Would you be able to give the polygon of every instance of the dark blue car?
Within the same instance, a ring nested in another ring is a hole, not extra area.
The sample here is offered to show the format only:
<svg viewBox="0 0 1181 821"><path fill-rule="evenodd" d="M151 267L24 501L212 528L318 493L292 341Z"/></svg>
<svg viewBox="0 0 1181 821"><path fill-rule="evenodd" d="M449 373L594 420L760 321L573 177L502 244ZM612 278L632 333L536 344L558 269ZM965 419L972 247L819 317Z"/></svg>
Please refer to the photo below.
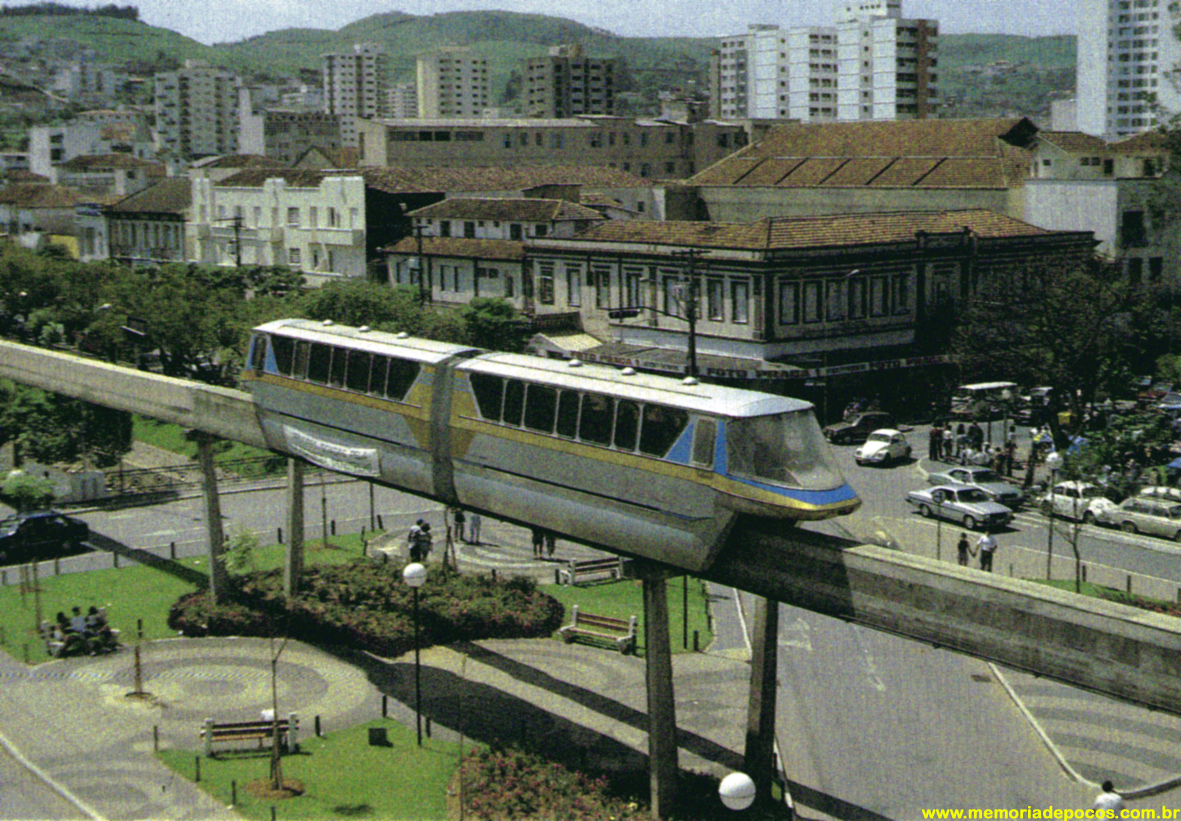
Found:
<svg viewBox="0 0 1181 821"><path fill-rule="evenodd" d="M85 552L88 548L84 544L89 538L89 527L85 522L54 511L42 511L27 513L18 513L0 520L0 564L16 564L31 561L38 561Z"/></svg>

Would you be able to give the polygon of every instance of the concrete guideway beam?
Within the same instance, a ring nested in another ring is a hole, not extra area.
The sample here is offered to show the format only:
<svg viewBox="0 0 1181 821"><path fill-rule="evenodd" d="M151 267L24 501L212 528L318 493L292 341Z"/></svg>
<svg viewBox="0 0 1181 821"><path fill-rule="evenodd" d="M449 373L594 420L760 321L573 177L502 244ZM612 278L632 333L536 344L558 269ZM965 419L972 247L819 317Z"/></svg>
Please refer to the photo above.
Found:
<svg viewBox="0 0 1181 821"><path fill-rule="evenodd" d="M109 364L104 362L0 340L0 377L55 393L173 423L222 438L267 448L251 397L245 392L168 377Z"/></svg>
<svg viewBox="0 0 1181 821"><path fill-rule="evenodd" d="M778 601L976 657L1176 715L1181 715L1181 619L1024 581L802 530L785 529L775 533L746 529L734 533L713 567L704 576L714 581Z"/></svg>

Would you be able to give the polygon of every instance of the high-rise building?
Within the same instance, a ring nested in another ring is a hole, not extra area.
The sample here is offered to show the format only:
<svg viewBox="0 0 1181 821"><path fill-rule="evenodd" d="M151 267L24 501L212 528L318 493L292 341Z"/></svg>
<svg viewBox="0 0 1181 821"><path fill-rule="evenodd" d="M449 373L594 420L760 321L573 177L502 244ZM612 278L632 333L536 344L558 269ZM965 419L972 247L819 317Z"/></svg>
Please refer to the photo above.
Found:
<svg viewBox="0 0 1181 821"><path fill-rule="evenodd" d="M355 117L370 118L386 115L388 59L381 45L370 43L354 44L352 53L330 53L322 56L325 113L339 116L341 121L341 136L346 145L356 145Z"/></svg>
<svg viewBox="0 0 1181 821"><path fill-rule="evenodd" d="M491 83L487 59L479 56L465 47L444 47L434 52L418 56L417 63L418 116L424 118L479 117L491 104Z"/></svg>
<svg viewBox="0 0 1181 821"><path fill-rule="evenodd" d="M1077 98L1077 126L1082 132L1110 139L1125 137L1150 129L1159 124L1154 100L1167 115L1181 110L1181 95L1173 76L1181 59L1181 43L1174 33L1170 0L1081 0L1077 3L1078 27Z"/></svg>
<svg viewBox="0 0 1181 821"><path fill-rule="evenodd" d="M937 22L929 20L910 20L901 18L901 0L838 1L835 27L800 27L784 30L774 25L751 25L746 33L725 38L713 56L711 72L713 116L761 119L795 119L805 121L922 119L934 116L937 106Z"/></svg>
<svg viewBox="0 0 1181 821"><path fill-rule="evenodd" d="M547 56L525 60L523 96L526 116L544 118L566 118L579 115L615 115L615 105L617 60L608 58L591 58L584 56L582 45L563 45L550 48Z"/></svg>
<svg viewBox="0 0 1181 821"><path fill-rule="evenodd" d="M157 74L155 78L155 108L157 129L162 145L176 156L187 159L237 153L239 132L239 103L238 92L241 82L237 76L220 69L211 68L197 61L186 61L185 67L177 71Z"/></svg>
<svg viewBox="0 0 1181 821"><path fill-rule="evenodd" d="M393 84L388 93L387 116L396 119L409 119L418 117L418 98L416 81Z"/></svg>

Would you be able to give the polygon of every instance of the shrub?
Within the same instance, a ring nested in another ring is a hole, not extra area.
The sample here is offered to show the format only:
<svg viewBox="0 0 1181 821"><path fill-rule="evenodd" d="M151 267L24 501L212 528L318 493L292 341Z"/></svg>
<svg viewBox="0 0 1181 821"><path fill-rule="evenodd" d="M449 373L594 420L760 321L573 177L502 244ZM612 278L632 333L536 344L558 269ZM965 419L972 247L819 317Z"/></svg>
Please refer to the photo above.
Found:
<svg viewBox="0 0 1181 821"><path fill-rule="evenodd" d="M47 478L36 477L19 470L13 470L0 485L0 497L19 511L29 511L49 508L53 503L55 495L53 482Z"/></svg>
<svg viewBox="0 0 1181 821"><path fill-rule="evenodd" d="M168 626L191 636L219 635L264 636L283 634L312 643L346 645L388 656L399 655L413 648L412 592L401 580L401 566L357 563L311 568L302 576L300 594L289 600L282 595L282 570L251 572L236 579L236 588L225 603L214 607L206 591L188 594L171 607ZM493 580L487 577L463 576L441 569L419 593L420 637L423 646L499 637L522 638L548 636L562 623L562 604L538 590L532 579Z"/></svg>

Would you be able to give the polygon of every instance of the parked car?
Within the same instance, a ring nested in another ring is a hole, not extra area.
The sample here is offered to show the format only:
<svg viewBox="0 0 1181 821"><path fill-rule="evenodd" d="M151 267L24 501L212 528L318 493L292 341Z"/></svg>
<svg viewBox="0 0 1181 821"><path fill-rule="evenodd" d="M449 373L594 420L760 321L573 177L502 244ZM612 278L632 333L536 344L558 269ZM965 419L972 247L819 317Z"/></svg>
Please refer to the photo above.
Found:
<svg viewBox="0 0 1181 821"><path fill-rule="evenodd" d="M1097 519L1100 523L1121 528L1128 533L1143 533L1175 540L1181 543L1181 502L1138 495L1124 500L1117 506L1106 508L1098 512Z"/></svg>
<svg viewBox="0 0 1181 821"><path fill-rule="evenodd" d="M937 517L961 522L966 529L988 529L1003 526L1011 520L1013 513L1008 507L992 501L979 488L953 485L941 485L907 493L906 501L915 506L925 518Z"/></svg>
<svg viewBox="0 0 1181 821"><path fill-rule="evenodd" d="M1099 513L1104 510L1114 508L1115 504L1103 495L1103 489L1094 484L1075 481L1066 481L1054 484L1039 501L1039 509L1046 515L1052 513L1057 516L1092 523L1098 520Z"/></svg>
<svg viewBox="0 0 1181 821"><path fill-rule="evenodd" d="M854 457L857 464L862 465L867 463L882 464L909 459L911 455L911 447L903 433L895 429L885 428L872 432L863 444L854 452Z"/></svg>
<svg viewBox="0 0 1181 821"><path fill-rule="evenodd" d="M87 548L82 544L89 539L89 527L84 521L53 511L43 511L30 513L19 513L0 520L0 564L10 564L47 559L84 552Z"/></svg>
<svg viewBox="0 0 1181 821"><path fill-rule="evenodd" d="M979 488L993 501L1015 510L1024 503L1024 495L1019 488L1007 482L992 469L982 466L965 466L950 468L941 472L929 474L928 481L933 485L956 484Z"/></svg>
<svg viewBox="0 0 1181 821"><path fill-rule="evenodd" d="M855 414L844 421L826 426L823 430L827 439L834 444L855 443L864 442L873 431L884 428L895 428L895 421L892 415L886 412L878 411L869 411Z"/></svg>

